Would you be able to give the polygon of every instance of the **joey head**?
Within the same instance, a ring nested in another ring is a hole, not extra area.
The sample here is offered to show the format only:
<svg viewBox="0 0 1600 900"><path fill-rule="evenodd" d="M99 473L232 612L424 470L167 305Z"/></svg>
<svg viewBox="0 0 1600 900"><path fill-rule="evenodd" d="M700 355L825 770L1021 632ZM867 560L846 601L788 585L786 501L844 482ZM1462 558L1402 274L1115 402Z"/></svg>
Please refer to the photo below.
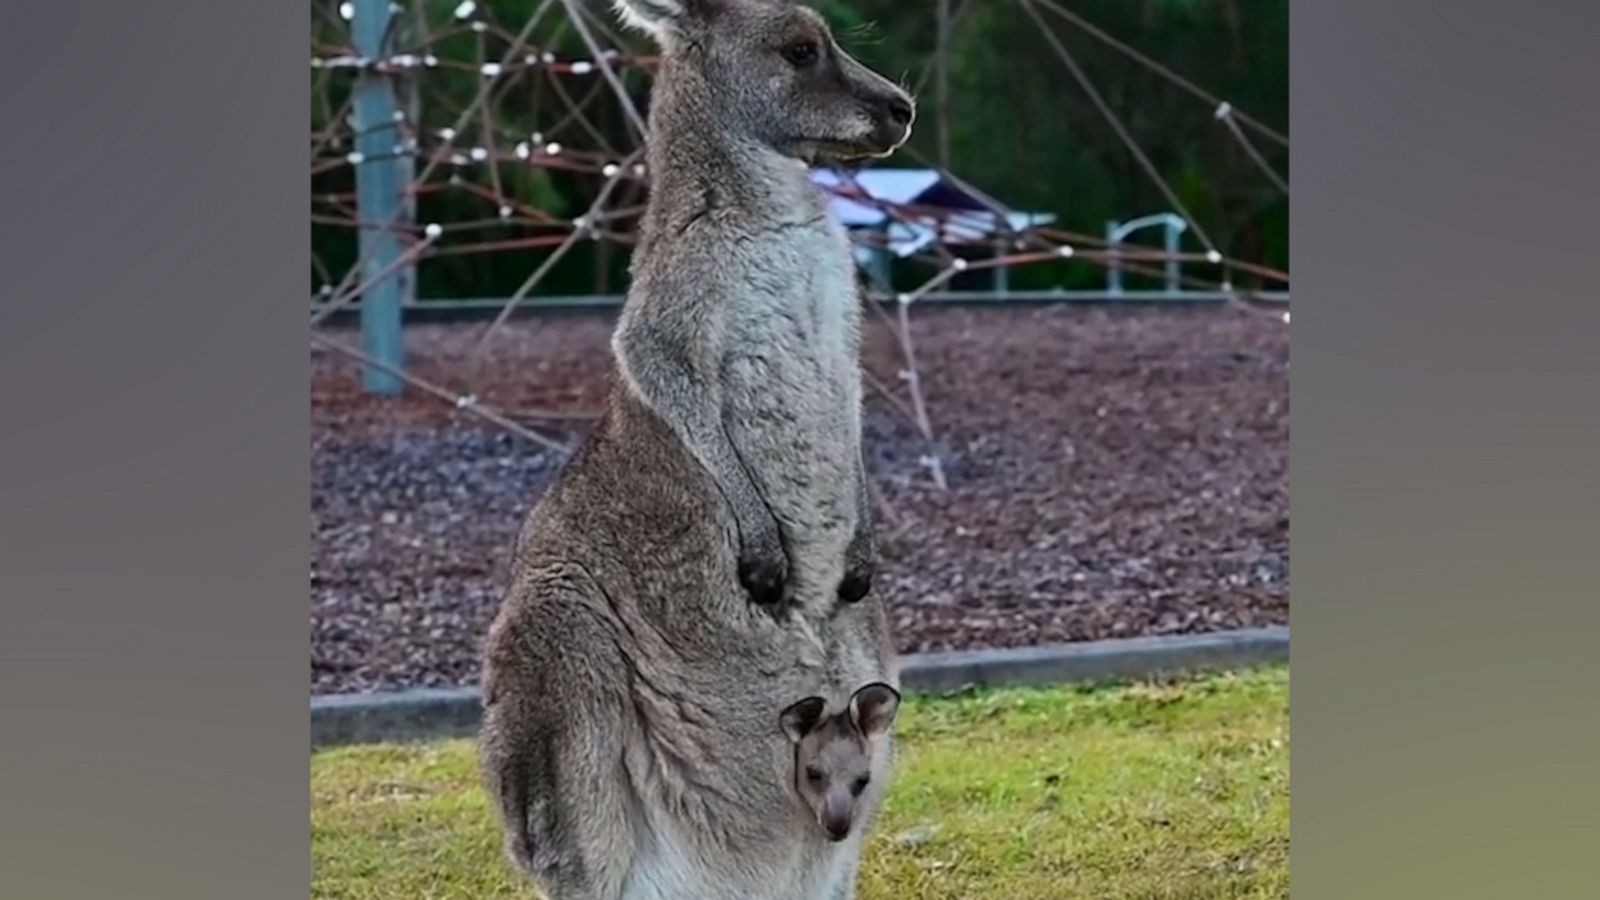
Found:
<svg viewBox="0 0 1600 900"><path fill-rule="evenodd" d="M822 697L810 696L787 707L780 715L780 726L794 746L794 786L798 796L831 841L838 842L849 838L863 804L861 798L884 768L884 738L891 727L900 702L900 694L888 685L877 681L857 690L844 711L825 716L826 702Z"/></svg>

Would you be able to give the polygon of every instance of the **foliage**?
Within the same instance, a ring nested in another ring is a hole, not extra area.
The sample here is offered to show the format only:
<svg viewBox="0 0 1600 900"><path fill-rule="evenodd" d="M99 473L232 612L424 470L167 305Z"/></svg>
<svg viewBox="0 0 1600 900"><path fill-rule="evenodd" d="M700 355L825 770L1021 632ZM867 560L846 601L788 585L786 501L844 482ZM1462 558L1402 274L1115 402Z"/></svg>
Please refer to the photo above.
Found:
<svg viewBox="0 0 1600 900"><path fill-rule="evenodd" d="M1123 220L1172 208L1074 79L1017 0L951 0L958 18L952 32L949 123L952 170L1014 208L1055 213L1065 229L1099 236L1107 220ZM1035 0L1037 10L1211 238L1232 255L1287 269L1287 202L1213 116L1216 110L1050 13L1042 0ZM1151 0L1073 0L1065 7L1164 65L1281 131L1287 128L1288 2L1279 0ZM888 74L907 73L923 104L911 148L927 160L937 158L938 115L930 62L938 46L932 3L906 4L883 0L828 0L824 10L855 9L839 21L870 20L877 38L852 49ZM1018 288L1101 282L1101 272L1086 265L1019 269L1011 281ZM1281 173L1287 173L1287 152L1257 138L1256 145Z"/></svg>
<svg viewBox="0 0 1600 900"><path fill-rule="evenodd" d="M913 697L898 724L900 756L890 794L863 861L861 900L981 900L985 898L1263 898L1288 896L1288 673L1282 668L1161 685L1001 690L947 698ZM494 820L478 782L470 741L411 746L358 747L312 755L313 897L333 900L387 900L398 898L532 898L503 863Z"/></svg>

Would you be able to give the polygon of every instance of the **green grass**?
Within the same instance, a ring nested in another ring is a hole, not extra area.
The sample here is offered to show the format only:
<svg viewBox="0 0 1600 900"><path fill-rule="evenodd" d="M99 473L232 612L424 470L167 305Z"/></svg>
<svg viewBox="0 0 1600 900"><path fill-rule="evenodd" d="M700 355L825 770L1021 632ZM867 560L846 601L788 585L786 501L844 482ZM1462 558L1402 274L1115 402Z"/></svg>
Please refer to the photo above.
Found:
<svg viewBox="0 0 1600 900"><path fill-rule="evenodd" d="M889 796L863 861L860 900L942 900L1088 898L1275 898L1288 896L1288 672L1281 668L1160 685L1004 690L948 698L912 697L897 724L901 753ZM427 745L346 748L316 753L311 759L313 897L346 900L534 898L502 860L498 833L478 781L471 742L453 741Z"/></svg>

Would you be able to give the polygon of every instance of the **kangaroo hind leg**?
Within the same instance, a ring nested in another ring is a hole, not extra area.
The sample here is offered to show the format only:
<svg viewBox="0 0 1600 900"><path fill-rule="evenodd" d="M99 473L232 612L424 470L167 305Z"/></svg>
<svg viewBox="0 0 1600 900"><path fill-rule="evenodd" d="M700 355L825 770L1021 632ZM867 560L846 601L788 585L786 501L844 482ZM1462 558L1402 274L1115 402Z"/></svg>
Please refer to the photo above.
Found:
<svg viewBox="0 0 1600 900"><path fill-rule="evenodd" d="M507 853L513 863L554 900L619 900L635 848L629 813L629 789L623 764L623 661L607 629L582 597L550 596L527 603L508 602L488 637L484 678L484 723L480 740L481 768L492 801L499 809Z"/></svg>

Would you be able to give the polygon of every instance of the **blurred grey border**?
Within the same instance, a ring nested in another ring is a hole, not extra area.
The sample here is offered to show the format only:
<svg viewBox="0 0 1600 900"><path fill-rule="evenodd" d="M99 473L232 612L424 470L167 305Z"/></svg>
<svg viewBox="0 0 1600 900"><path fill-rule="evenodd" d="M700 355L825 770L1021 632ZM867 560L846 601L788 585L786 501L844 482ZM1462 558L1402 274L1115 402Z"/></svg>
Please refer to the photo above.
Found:
<svg viewBox="0 0 1600 900"><path fill-rule="evenodd" d="M1294 287L1291 462L1294 623L1292 878L1296 900L1397 897L1514 898L1592 896L1600 875L1592 766L1600 730L1592 686L1600 612L1593 570L1600 504L1597 255L1600 161L1600 5L1585 2L1507 3L1478 0L1312 0L1292 7L1292 141L1296 149L1291 220Z"/></svg>
<svg viewBox="0 0 1600 900"><path fill-rule="evenodd" d="M0 30L1 216L0 391L0 825L0 894L8 898L288 898L308 896L310 877L306 748L309 383L306 360L308 9L293 3L136 2L8 5Z"/></svg>
<svg viewBox="0 0 1600 900"><path fill-rule="evenodd" d="M306 10L293 5L189 3L31 4L0 28L5 298L0 326L0 517L1 879L7 896L245 899L306 896L308 876L306 613L302 602L307 550L304 142ZM1594 266L1600 6L1575 2L1319 0L1294 7L1294 404L1294 881L1296 897L1588 897L1596 881L1593 674L1599 613L1592 572L1600 489L1594 341L1600 333Z"/></svg>

